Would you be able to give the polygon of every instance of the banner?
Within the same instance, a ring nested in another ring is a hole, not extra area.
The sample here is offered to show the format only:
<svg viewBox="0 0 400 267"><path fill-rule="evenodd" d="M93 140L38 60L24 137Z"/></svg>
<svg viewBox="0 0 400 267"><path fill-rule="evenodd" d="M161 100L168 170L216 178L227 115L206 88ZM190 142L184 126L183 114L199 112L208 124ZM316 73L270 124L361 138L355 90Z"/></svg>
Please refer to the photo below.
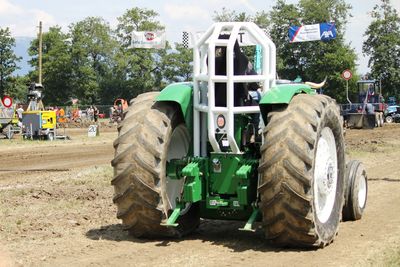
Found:
<svg viewBox="0 0 400 267"><path fill-rule="evenodd" d="M302 42L322 40L323 41L328 41L336 38L336 28L334 23L322 23L320 24L307 25L299 26L291 26L289 29L289 38L291 43L296 42Z"/></svg>
<svg viewBox="0 0 400 267"><path fill-rule="evenodd" d="M166 35L164 31L155 32L151 32L149 31L145 32L141 31L141 32L134 31L133 30L132 35L131 47L136 48L149 48L160 49L164 49L166 44Z"/></svg>

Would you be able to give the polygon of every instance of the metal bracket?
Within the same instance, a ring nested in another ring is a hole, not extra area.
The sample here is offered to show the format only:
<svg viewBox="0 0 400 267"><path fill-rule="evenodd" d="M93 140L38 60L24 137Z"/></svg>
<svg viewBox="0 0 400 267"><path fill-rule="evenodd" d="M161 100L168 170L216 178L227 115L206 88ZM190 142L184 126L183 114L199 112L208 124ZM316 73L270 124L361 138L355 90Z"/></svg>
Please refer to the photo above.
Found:
<svg viewBox="0 0 400 267"><path fill-rule="evenodd" d="M255 229L253 229L253 225L256 220L258 215L259 215L259 209L257 208L255 208L252 213L248 220L243 228L239 228L239 230L244 231L256 232L255 231Z"/></svg>
<svg viewBox="0 0 400 267"><path fill-rule="evenodd" d="M176 227L180 224L176 223L176 222L180 214L181 210L181 208L180 207L176 207L166 222L163 222L159 225L170 227Z"/></svg>

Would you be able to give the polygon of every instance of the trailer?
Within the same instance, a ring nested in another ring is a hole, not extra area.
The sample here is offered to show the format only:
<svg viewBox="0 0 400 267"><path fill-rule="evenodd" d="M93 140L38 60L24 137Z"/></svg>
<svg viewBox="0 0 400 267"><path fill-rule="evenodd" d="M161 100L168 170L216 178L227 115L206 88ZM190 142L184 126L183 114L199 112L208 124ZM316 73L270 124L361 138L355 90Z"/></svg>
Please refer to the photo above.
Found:
<svg viewBox="0 0 400 267"><path fill-rule="evenodd" d="M15 111L15 104L12 103L12 98L7 96L4 96L0 102L0 134L3 135L8 139L12 139L15 133L18 133L22 130L19 126L19 121Z"/></svg>

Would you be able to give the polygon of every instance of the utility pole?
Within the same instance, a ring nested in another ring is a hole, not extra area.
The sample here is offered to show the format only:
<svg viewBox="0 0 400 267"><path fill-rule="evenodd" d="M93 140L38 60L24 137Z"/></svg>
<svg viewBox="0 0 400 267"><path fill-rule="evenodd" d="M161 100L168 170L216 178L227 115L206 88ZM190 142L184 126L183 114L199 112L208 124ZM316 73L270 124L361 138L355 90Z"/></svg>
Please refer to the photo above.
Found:
<svg viewBox="0 0 400 267"><path fill-rule="evenodd" d="M39 84L42 84L42 23L40 20L39 25L39 35L38 37L39 41L38 56L39 67L38 65L39 71Z"/></svg>

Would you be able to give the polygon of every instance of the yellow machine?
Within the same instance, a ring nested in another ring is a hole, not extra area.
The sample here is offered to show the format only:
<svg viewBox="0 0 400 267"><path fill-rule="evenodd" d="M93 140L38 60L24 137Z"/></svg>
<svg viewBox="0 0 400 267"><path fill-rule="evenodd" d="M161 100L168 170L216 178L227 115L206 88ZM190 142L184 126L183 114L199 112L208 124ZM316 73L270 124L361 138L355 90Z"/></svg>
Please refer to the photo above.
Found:
<svg viewBox="0 0 400 267"><path fill-rule="evenodd" d="M57 121L56 118L56 112L49 110L45 110L42 102L42 96L41 91L44 87L40 84L32 83L29 88L28 95L28 99L30 100L29 105L26 111L22 115L23 135L25 138L36 139L41 139L54 140L56 133L55 134Z"/></svg>

